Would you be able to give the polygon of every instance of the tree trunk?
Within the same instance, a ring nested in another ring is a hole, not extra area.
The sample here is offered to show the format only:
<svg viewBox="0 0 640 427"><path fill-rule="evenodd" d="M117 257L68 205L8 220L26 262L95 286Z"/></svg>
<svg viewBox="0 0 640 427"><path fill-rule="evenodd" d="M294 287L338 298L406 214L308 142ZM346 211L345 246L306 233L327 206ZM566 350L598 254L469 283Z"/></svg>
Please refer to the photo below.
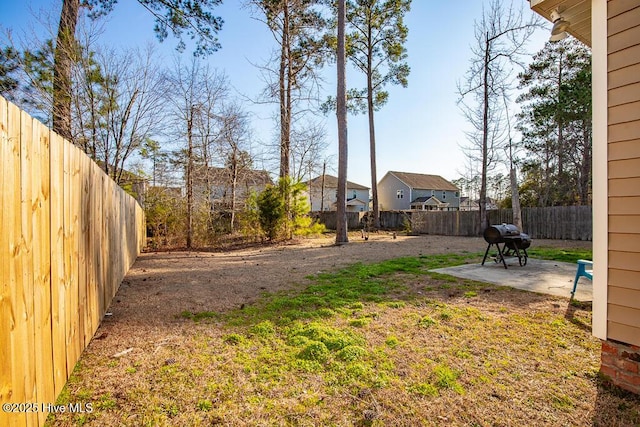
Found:
<svg viewBox="0 0 640 427"><path fill-rule="evenodd" d="M73 60L72 54L75 49L75 33L80 3L80 0L64 0L59 25L54 56L53 101L53 130L67 140L71 141L72 137L71 126L71 71Z"/></svg>
<svg viewBox="0 0 640 427"><path fill-rule="evenodd" d="M231 168L232 175L231 200L231 214L230 225L231 233L233 234L235 230L235 222L236 200L236 194L238 175L238 167L236 159L237 154L233 153L233 157Z"/></svg>
<svg viewBox="0 0 640 427"><path fill-rule="evenodd" d="M515 167L511 166L510 171L510 179L512 199L513 224L517 227L520 232L523 232L522 218L518 187L517 180L516 171Z"/></svg>
<svg viewBox="0 0 640 427"><path fill-rule="evenodd" d="M281 123L280 142L280 179L289 176L290 172L289 168L290 158L290 121L291 113L290 109L291 89L290 39L289 38L289 19L288 0L283 1L283 16L282 39L279 76L280 102L280 119Z"/></svg>
<svg viewBox="0 0 640 427"><path fill-rule="evenodd" d="M346 206L347 160L348 149L347 138L347 117L346 94L346 69L345 32L346 10L345 0L338 0L337 57L337 107L338 145L339 145L337 202L336 223L336 245L348 243Z"/></svg>
<svg viewBox="0 0 640 427"><path fill-rule="evenodd" d="M486 207L486 201L487 179L488 141L489 125L488 121L489 107L489 70L490 48L490 42L488 33L486 34L485 44L483 74L483 118L482 141L482 160L481 183L479 198L479 215L480 217L478 234L482 234L488 226Z"/></svg>
<svg viewBox="0 0 640 427"><path fill-rule="evenodd" d="M372 188L373 216L373 225L374 229L380 229L378 192L377 185L376 147L374 117L373 85L372 78L373 69L372 71L372 46L369 46L369 50L367 68L367 94L369 130L370 148L371 187ZM371 40L371 33L369 36L369 40Z"/></svg>
<svg viewBox="0 0 640 427"><path fill-rule="evenodd" d="M326 160L323 164L323 169L321 183L321 193L320 212L324 211L324 200L325 182L326 164Z"/></svg>
<svg viewBox="0 0 640 427"><path fill-rule="evenodd" d="M192 220L193 198L193 179L192 175L193 163L193 143L192 139L193 111L194 106L188 106L187 135L188 143L186 176L187 196L187 208L186 223L187 227L186 240L186 246L189 251L192 247Z"/></svg>
<svg viewBox="0 0 640 427"><path fill-rule="evenodd" d="M580 205L590 205L589 194L589 185L591 177L591 162L592 158L591 151L591 136L589 130L591 127L591 123L583 123L583 152L581 164L580 185Z"/></svg>

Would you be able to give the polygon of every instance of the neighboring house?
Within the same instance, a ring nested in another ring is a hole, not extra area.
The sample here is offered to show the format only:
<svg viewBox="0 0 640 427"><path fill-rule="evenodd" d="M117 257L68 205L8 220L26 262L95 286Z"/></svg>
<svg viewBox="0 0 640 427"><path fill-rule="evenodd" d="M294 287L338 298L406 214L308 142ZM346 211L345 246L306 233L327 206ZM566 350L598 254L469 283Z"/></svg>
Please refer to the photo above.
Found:
<svg viewBox="0 0 640 427"><path fill-rule="evenodd" d="M378 182L378 193L380 209L388 211L417 209L422 210L459 210L460 191L455 185L438 175L432 175L402 172L390 171Z"/></svg>
<svg viewBox="0 0 640 427"><path fill-rule="evenodd" d="M474 211L479 210L479 205L478 201L474 201L470 199L470 198L466 196L462 196L461 198L460 196L459 209L462 211Z"/></svg>
<svg viewBox="0 0 640 427"><path fill-rule="evenodd" d="M307 194L312 211L332 211L336 210L338 179L337 177L325 174L317 177L305 183L307 187ZM365 212L369 211L369 188L352 182L347 181L347 212Z"/></svg>
<svg viewBox="0 0 640 427"><path fill-rule="evenodd" d="M460 201L459 210L464 211L479 211L480 203L479 199L473 200L465 196L461 196ZM497 210L498 208L497 202L487 196L486 203L486 210Z"/></svg>
<svg viewBox="0 0 640 427"><path fill-rule="evenodd" d="M593 146L593 314L592 322L593 335L602 340L602 363L600 371L619 386L640 395L640 2L636 0L583 0L579 1L531 0L530 5L539 14L550 20L552 11L558 8L561 18L569 23L568 32L592 48Z"/></svg>
<svg viewBox="0 0 640 427"><path fill-rule="evenodd" d="M231 169L227 168L213 167L209 167L206 175L204 174L196 174L194 185L194 193L203 198L207 197L212 203L213 211L226 210L230 210L232 205L233 180ZM264 170L243 169L238 172L235 189L235 195L236 199L235 204L237 208L243 206L248 196L253 192L259 193L263 191L267 185L274 184L268 172ZM207 192L207 183L209 187Z"/></svg>

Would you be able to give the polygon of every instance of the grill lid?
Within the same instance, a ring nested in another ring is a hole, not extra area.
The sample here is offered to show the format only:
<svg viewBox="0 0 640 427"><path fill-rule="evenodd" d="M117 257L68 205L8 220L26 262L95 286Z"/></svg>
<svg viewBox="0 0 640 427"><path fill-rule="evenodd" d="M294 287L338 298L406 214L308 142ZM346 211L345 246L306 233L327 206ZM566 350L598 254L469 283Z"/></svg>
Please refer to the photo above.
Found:
<svg viewBox="0 0 640 427"><path fill-rule="evenodd" d="M512 224L494 224L485 229L483 235L484 238L487 243L503 243L505 237L515 236L519 236L520 232L516 226Z"/></svg>

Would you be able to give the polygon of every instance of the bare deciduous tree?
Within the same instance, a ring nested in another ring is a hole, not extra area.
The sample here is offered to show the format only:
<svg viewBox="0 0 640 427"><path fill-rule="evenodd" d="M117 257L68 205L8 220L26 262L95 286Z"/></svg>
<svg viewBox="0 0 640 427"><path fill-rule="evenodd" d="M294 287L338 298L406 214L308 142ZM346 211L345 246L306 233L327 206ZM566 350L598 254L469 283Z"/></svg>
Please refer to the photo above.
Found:
<svg viewBox="0 0 640 427"><path fill-rule="evenodd" d="M315 122L307 122L304 126L294 127L291 137L291 175L295 181L303 181L312 179L313 175L321 173L323 163L326 159L325 152L328 147L328 143L326 139L326 130L322 124Z"/></svg>
<svg viewBox="0 0 640 427"><path fill-rule="evenodd" d="M221 158L225 160L224 166L230 187L231 191L230 214L230 228L232 234L235 231L238 194L238 186L239 182L242 177L249 178L247 175L251 173L252 162L249 152L249 145L251 133L248 116L238 104L230 104L225 107L220 118L221 124L221 129L218 141L218 148Z"/></svg>
<svg viewBox="0 0 640 427"><path fill-rule="evenodd" d="M118 52L113 49L100 49L96 52L88 52L74 69L77 73L74 79L72 110L73 123L72 130L73 140L85 150L92 158L100 163L105 172L118 183L122 185L126 161L142 147L143 143L157 131L164 117L163 108L163 79L154 60L156 54L150 45L146 50Z"/></svg>
<svg viewBox="0 0 640 427"><path fill-rule="evenodd" d="M219 125L219 112L226 88L224 76L216 73L200 62L197 58L193 58L192 62L185 66L179 60L175 61L173 69L166 78L168 83L166 101L169 106L175 135L178 140L183 141L186 147L183 153L183 165L185 169L185 180L187 196L186 237L187 248L191 249L193 242L194 188L194 176L200 170L200 176L207 171L202 167L203 157L209 158L212 151L208 144L217 140L217 132L213 127Z"/></svg>
<svg viewBox="0 0 640 427"><path fill-rule="evenodd" d="M497 160L497 148L504 142L505 134L502 103L504 95L512 85L510 71L514 64L518 64L526 43L539 23L534 13L529 20L525 20L522 11L522 5L515 7L512 1L506 8L501 0L492 0L480 19L475 22L475 43L472 47L472 56L464 82L457 87L460 97L459 103L464 114L474 129L468 134L470 145L466 155L477 157L480 162L481 172L481 182L479 198L480 209L479 234L488 226L486 211L487 201L487 175Z"/></svg>

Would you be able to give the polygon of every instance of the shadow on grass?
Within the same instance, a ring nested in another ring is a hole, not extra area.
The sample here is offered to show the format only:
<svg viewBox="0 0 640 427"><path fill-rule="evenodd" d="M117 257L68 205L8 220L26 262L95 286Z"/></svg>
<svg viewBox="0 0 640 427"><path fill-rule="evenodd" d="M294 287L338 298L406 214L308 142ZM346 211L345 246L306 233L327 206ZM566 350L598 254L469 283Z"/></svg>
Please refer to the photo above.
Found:
<svg viewBox="0 0 640 427"><path fill-rule="evenodd" d="M597 395L594 410L594 415L591 425L595 427L606 427L614 425L625 426L640 426L640 396L622 389L612 384L610 380L599 374L595 379L597 390ZM625 419L621 419L621 414L625 414Z"/></svg>
<svg viewBox="0 0 640 427"><path fill-rule="evenodd" d="M568 303L567 308L565 314L565 319L584 331L590 333L592 329L591 324L585 322L584 319L579 316L576 316L576 313L583 311L592 312L592 302L583 302L571 299Z"/></svg>

